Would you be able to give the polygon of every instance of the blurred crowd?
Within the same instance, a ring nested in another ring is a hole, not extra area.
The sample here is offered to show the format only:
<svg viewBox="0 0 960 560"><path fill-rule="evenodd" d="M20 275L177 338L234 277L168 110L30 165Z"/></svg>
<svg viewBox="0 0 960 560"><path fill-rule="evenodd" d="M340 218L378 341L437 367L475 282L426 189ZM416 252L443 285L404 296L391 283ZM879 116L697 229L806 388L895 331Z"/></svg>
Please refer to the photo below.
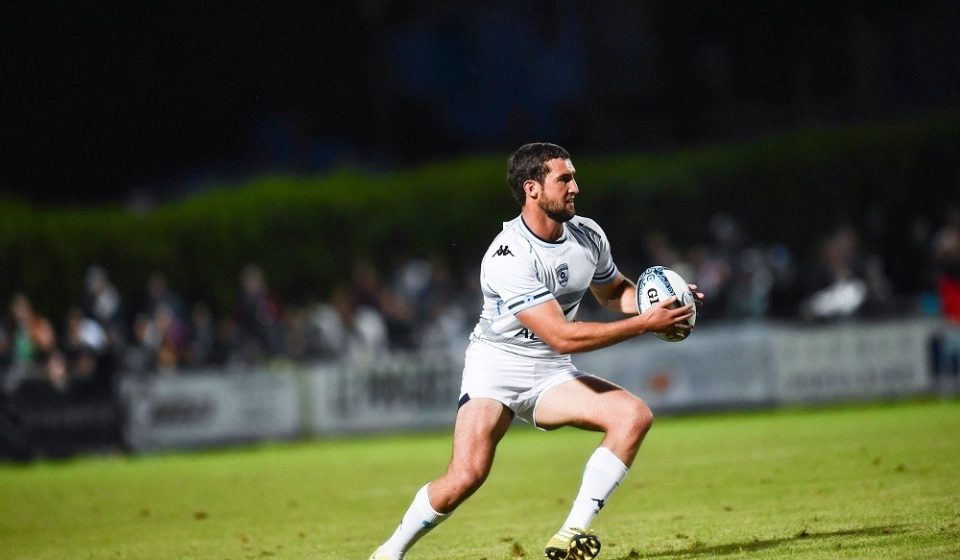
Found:
<svg viewBox="0 0 960 560"><path fill-rule="evenodd" d="M37 312L31 299L35 294L17 293L10 297L7 317L0 324L0 385L4 394L13 394L25 380L41 380L57 391L98 390L112 383L115 375L160 375L204 369L227 371L277 363L303 363L381 355L387 351L461 348L481 306L477 269L456 275L439 259L408 259L394 270L382 271L366 260L355 262L350 276L323 300L305 305L290 305L275 294L263 269L252 263L238 273L236 307L231 312L215 314L204 301L188 301L159 271L147 277L141 294L122 294L111 281L108 269L92 264L83 278L85 297L56 321ZM708 304L699 312L712 320L777 319L814 321L938 313L960 326L960 210L951 210L942 223L911 232L919 271L918 292L899 296L886 272L884 260L865 234L847 223L823 234L812 255L796 255L785 245L753 242L732 217L717 214L709 223L709 237L701 244L680 249L661 232L649 232L632 263L625 248L614 247L615 258L624 273L633 276L652 263L672 267L708 294ZM579 318L592 320L608 313L586 297ZM955 355L960 346L960 334L945 336L941 345Z"/></svg>
<svg viewBox="0 0 960 560"><path fill-rule="evenodd" d="M442 348L462 342L479 303L472 290L459 283L439 261L408 260L387 283L368 260L355 263L349 281L334 289L327 300L300 306L285 304L270 287L263 269L253 263L239 273L235 310L217 317L203 300L189 303L159 271L148 276L142 293L128 298L111 282L108 271L99 265L89 266L84 279L85 299L68 309L60 325L36 311L28 294L16 293L10 300L8 320L0 322L0 384L4 394L13 394L24 381L44 380L57 391L81 391L101 389L117 375L171 374L186 370L214 369L228 371L277 363L310 362L381 355L388 351ZM141 302L132 310L127 301Z"/></svg>

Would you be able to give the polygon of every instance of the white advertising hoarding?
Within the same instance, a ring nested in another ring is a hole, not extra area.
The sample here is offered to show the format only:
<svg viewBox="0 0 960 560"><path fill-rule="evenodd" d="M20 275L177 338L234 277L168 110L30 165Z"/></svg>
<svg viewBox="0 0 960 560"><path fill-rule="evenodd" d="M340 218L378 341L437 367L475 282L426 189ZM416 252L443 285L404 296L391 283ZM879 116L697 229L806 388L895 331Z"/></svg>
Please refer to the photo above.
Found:
<svg viewBox="0 0 960 560"><path fill-rule="evenodd" d="M192 373L187 375L161 376L141 380L129 379L124 382L122 392L127 408L125 437L129 446L138 451L205 446L223 443L289 438L298 435L300 428L300 409L297 377L291 372L283 373L262 372L237 374L215 373Z"/></svg>

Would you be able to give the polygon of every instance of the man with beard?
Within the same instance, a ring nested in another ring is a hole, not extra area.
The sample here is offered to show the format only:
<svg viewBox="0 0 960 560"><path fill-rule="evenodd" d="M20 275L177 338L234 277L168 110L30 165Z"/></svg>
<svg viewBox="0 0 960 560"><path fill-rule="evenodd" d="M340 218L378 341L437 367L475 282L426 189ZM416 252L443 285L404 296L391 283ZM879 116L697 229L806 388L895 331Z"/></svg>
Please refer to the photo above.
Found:
<svg viewBox="0 0 960 560"><path fill-rule="evenodd" d="M567 426L604 433L603 439L586 464L580 490L564 523L546 545L545 555L552 560L594 558L600 550L600 540L587 528L625 476L654 417L643 400L613 383L578 370L569 355L605 347L644 333L687 328L681 324L692 314L692 305L674 308L675 296L651 307L638 316L635 285L615 267L605 233L593 220L575 215L575 200L579 190L569 152L554 144L536 143L521 146L508 160L508 183L521 208L521 215L506 223L483 257L480 280L485 304L466 353L451 459L445 473L420 489L393 535L373 553L370 560L397 560L403 558L409 548L477 490L489 474L497 445L516 416L545 431ZM606 307L629 316L612 322L574 322L581 300L588 290Z"/></svg>

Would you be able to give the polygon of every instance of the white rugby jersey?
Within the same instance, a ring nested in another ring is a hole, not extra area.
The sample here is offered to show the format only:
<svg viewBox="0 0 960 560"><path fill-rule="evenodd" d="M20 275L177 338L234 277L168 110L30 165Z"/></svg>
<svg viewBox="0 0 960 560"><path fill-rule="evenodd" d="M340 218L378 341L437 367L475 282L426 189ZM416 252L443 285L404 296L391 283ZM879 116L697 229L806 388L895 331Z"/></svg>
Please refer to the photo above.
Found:
<svg viewBox="0 0 960 560"><path fill-rule="evenodd" d="M613 261L606 235L594 221L588 218L576 216L564 224L564 233L554 242L541 239L532 232L520 217L504 223L503 230L492 242L482 260L480 277L484 304L479 320L471 335L471 340L491 344L503 350L524 356L565 358L523 326L515 317L516 313L556 298L568 322L574 320L581 301L592 283L610 282L617 276L618 270Z"/></svg>

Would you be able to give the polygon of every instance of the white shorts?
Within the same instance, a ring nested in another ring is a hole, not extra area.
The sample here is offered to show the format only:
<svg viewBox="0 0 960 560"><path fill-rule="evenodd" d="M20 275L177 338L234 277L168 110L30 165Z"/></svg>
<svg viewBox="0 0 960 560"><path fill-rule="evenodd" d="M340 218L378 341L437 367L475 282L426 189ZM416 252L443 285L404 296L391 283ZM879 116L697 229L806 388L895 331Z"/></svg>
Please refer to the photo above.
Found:
<svg viewBox="0 0 960 560"><path fill-rule="evenodd" d="M460 396L460 406L474 398L489 398L504 404L519 418L539 428L535 421L536 407L542 395L556 386L588 374L576 368L569 359L554 360L521 356L500 350L486 343L472 340L466 351Z"/></svg>

